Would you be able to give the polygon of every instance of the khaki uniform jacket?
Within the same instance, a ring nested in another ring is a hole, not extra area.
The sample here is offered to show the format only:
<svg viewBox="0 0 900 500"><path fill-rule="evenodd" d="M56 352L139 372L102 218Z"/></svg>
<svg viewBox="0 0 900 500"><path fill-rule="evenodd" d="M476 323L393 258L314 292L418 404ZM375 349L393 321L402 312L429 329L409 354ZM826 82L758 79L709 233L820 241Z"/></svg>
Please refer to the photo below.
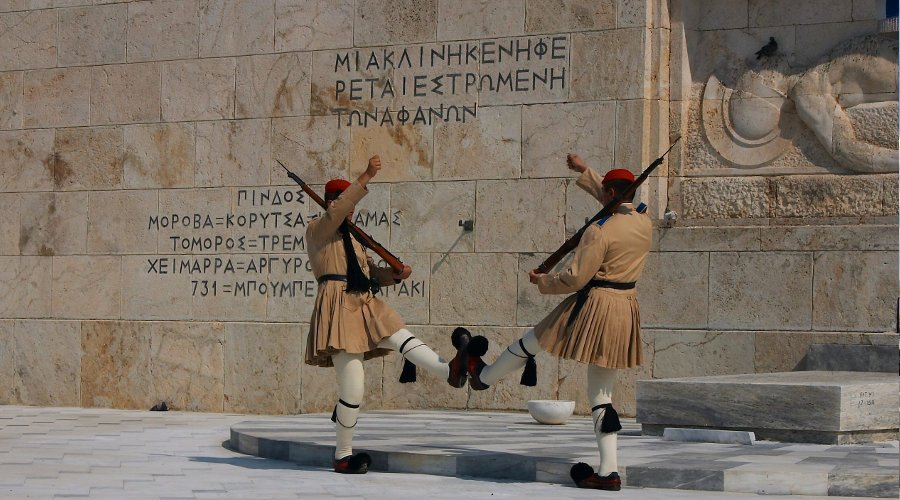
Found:
<svg viewBox="0 0 900 500"><path fill-rule="evenodd" d="M588 293L588 299L569 328L569 319L577 298L577 294L569 296L535 327L536 336L544 349L560 357L609 368L629 368L642 364L642 350L640 338L640 314L635 290L619 290L607 288L592 288ZM636 282L640 277L651 246L653 223L647 214L638 213L631 203L623 203L602 226L594 224L585 231L568 267L560 272L543 275L538 284L541 294L565 294L580 291L592 278L616 282ZM577 185L600 201L602 176L588 168L577 180Z"/></svg>
<svg viewBox="0 0 900 500"><path fill-rule="evenodd" d="M331 355L343 351L350 353L363 353L367 359L388 354L389 350L377 348L378 342L405 327L403 320L390 306L374 296L371 292L349 293L345 291L346 281L327 281L319 285L311 318L305 360L307 364L319 366L333 366ZM355 181L341 195L322 216L310 222L306 232L307 251L313 274L317 280L325 274L347 275L347 269L344 245L338 228L368 191ZM383 286L395 284L392 268L388 267L377 267L372 259L367 257L364 247L356 239L351 238L362 271Z"/></svg>

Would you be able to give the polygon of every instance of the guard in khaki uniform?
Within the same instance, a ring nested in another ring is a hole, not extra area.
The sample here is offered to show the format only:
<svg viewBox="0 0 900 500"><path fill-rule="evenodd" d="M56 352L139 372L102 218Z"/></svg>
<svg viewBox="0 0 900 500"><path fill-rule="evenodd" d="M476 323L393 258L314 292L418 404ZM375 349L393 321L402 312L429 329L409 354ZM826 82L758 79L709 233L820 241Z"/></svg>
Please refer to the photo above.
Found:
<svg viewBox="0 0 900 500"><path fill-rule="evenodd" d="M334 471L344 473L366 473L371 460L366 453L352 454L352 439L363 395L364 385L363 360L386 355L392 350L400 352L406 360L402 382L415 381L415 366L419 366L440 377L456 388L464 387L467 377L466 368L471 338L465 329L457 329L451 339L458 349L456 357L448 363L406 329L404 321L390 306L374 296L373 286L395 284L409 277L412 270L407 265L399 274L389 267L377 267L363 247L349 232L348 223L357 203L368 193L366 185L381 169L380 159L376 155L369 160L366 170L354 184L339 178L326 183L324 198L328 205L325 214L309 223L306 233L307 250L313 273L319 285L311 320L305 362L313 366L335 367L340 398L331 419L336 423L336 442Z"/></svg>
<svg viewBox="0 0 900 500"><path fill-rule="evenodd" d="M653 224L643 205L635 208L630 199L624 201L613 214L586 229L568 268L556 274L530 273L530 282L537 285L542 294L572 294L564 300L545 318L519 340L510 345L492 365L485 365L479 356L471 355L468 364L471 387L476 390L486 389L507 374L525 366L521 384L534 386L536 382L535 355L540 348L560 357L588 364L588 393L601 460L599 475L588 464L580 463L572 467L571 475L579 487L619 491L622 483L617 471L616 432L621 429L618 416L611 403L611 395L618 369L639 366L642 362L639 309L635 288L651 246ZM568 155L568 167L581 174L576 184L605 205L634 182L634 175L623 169L613 169L603 177L587 167L577 155Z"/></svg>

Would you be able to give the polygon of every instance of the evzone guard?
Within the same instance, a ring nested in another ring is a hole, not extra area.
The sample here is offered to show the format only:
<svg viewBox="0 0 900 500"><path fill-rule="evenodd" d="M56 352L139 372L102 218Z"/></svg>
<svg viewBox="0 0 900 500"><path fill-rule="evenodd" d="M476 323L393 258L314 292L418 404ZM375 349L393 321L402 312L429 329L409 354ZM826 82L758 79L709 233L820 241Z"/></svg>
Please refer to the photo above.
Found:
<svg viewBox="0 0 900 500"><path fill-rule="evenodd" d="M338 386L338 400L332 415L336 428L336 444L334 456L334 469L337 473L366 473L371 460L367 453L352 454L352 440L364 393L363 361L397 351L406 359L400 382L415 382L415 367L421 367L446 381L456 389L466 385L469 352L481 356L487 351L487 341L484 337L472 338L466 330L457 328L450 337L457 350L456 356L448 363L409 331L401 317L387 304L374 296L373 287L396 284L410 276L412 269L396 260L395 267L378 267L357 238L359 231L350 221L356 205L368 192L366 186L382 167L378 155L368 160L367 168L354 183L339 179L329 181L325 187L325 210L322 216L310 222L306 232L307 250L313 273L319 285L311 318L305 363L326 368L334 365ZM306 190L310 189L300 179L288 172Z"/></svg>
<svg viewBox="0 0 900 500"><path fill-rule="evenodd" d="M635 283L641 275L651 246L653 225L644 205L633 206L634 174L624 169L611 170L602 177L590 168L575 154L567 157L568 167L579 174L576 184L605 206L615 201L622 201L609 216L602 217L584 229L568 268L556 273L530 271L529 278L542 294L572 294L564 300L546 317L520 339L512 343L493 364L486 365L477 352L470 353L467 368L473 390L483 390L496 383L505 375L525 367L520 383L532 386L536 384L535 355L541 350L588 365L587 393L600 455L599 474L589 464L579 463L572 467L571 476L578 487L607 490L620 490L621 482L617 469L617 431L621 429L617 411L612 407L611 397L618 369L637 367L643 362L640 335L640 318Z"/></svg>

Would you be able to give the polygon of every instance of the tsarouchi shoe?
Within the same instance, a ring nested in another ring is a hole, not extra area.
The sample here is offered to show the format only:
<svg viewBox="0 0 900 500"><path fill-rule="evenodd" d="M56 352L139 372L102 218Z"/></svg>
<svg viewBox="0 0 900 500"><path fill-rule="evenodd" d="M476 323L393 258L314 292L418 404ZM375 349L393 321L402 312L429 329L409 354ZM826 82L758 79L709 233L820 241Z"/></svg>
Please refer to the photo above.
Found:
<svg viewBox="0 0 900 500"><path fill-rule="evenodd" d="M593 468L589 465L583 462L579 462L573 466L570 472L571 477L579 488L594 489L613 491L619 491L621 488L621 480L618 472L611 472L609 475L601 476L594 472Z"/></svg>
<svg viewBox="0 0 900 500"><path fill-rule="evenodd" d="M364 452L353 455L350 455L334 461L334 471L339 473L348 474L364 474L366 473L371 462L371 456Z"/></svg>
<svg viewBox="0 0 900 500"><path fill-rule="evenodd" d="M465 385L467 376L468 354L468 346L472 338L470 332L466 329L462 327L457 327L451 335L451 340L452 344L457 350L455 357L449 362L449 375L447 380L449 385L455 388L460 388Z"/></svg>
<svg viewBox="0 0 900 500"><path fill-rule="evenodd" d="M475 336L470 342L468 348L468 364L467 369L469 376L469 384L472 389L477 391L486 390L489 386L481 381L480 374L486 365L481 358L488 351L488 342L486 338L482 336Z"/></svg>

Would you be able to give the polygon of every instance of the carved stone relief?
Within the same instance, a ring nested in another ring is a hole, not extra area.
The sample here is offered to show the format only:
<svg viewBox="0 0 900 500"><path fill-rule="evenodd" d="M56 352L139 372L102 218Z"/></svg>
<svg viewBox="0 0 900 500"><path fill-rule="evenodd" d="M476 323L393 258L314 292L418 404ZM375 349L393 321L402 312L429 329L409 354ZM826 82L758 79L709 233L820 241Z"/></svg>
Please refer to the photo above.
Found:
<svg viewBox="0 0 900 500"><path fill-rule="evenodd" d="M715 75L710 76L703 91L700 113L703 134L708 142L720 156L739 169L754 169L771 165L791 152L802 135L812 134L838 167L858 173L877 173L896 172L898 165L897 134L897 65L898 43L897 38L881 35L865 35L841 43L820 63L798 74L789 74L773 69L746 69L730 88Z"/></svg>

